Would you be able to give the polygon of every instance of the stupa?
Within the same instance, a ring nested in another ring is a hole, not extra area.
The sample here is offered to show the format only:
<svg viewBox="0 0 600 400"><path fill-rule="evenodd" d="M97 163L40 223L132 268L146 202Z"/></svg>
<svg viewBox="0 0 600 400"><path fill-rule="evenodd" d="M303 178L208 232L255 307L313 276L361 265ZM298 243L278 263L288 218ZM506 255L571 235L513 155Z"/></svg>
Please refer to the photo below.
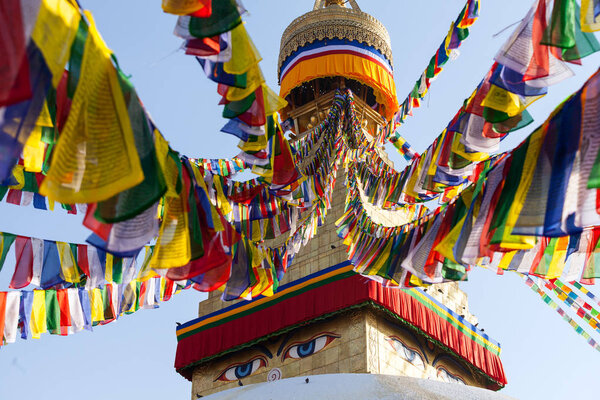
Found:
<svg viewBox="0 0 600 400"><path fill-rule="evenodd" d="M469 311L467 297L455 283L433 285L425 289L401 290L387 287L354 272L341 240L336 233L335 221L343 214L345 197L344 176L338 176L326 222L296 256L276 291L270 296L261 296L250 301L223 302L218 292L211 292L207 300L200 303L198 317L177 327L178 344L175 365L177 371L192 383L192 400L241 385L310 375L355 373L392 375L442 381L494 390L502 389L506 381L500 357L500 345L477 327L477 320ZM288 105L280 114L281 119L290 121L289 141L300 140L326 117L338 89L352 91L363 133L370 140L377 140L398 106L393 75L393 63L390 38L386 29L378 20L361 10L355 1L316 0L312 10L293 21L283 33L279 58L280 96L288 100ZM376 222L393 226L404 222L402 213L370 207L370 215ZM381 152L381 158L390 163L385 154Z"/></svg>

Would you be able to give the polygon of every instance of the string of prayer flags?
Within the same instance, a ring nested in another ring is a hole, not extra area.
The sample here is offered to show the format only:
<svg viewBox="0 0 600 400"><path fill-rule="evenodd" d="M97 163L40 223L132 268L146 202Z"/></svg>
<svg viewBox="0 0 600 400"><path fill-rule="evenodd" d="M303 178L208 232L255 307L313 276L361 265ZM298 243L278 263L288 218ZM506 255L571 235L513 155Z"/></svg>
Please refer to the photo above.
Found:
<svg viewBox="0 0 600 400"><path fill-rule="evenodd" d="M543 301L560 315L563 319L566 322L580 335L585 339L590 346L599 351L600 351L600 346L588 332L583 328L560 307L543 289L542 286L535 283L532 278L521 275L527 285L536 293L540 296Z"/></svg>
<svg viewBox="0 0 600 400"><path fill-rule="evenodd" d="M468 267L499 257L501 268L553 279L563 275L568 256L584 258L568 274L583 282L600 276L595 260L595 255L600 236L596 228L599 218L595 205L596 187L589 188L592 167L596 161L599 146L591 128L596 125L591 121L600 111L600 70L592 76L583 87L560 106L545 123L513 151L497 158L478 174L478 180L449 203L417 222L391 229L375 224L366 230L371 233L382 232L367 239L361 237L355 219L346 217L337 223L348 250L349 259L360 273L390 280L392 285L403 285L404 270L414 276L416 284L429 284L442 282L448 279L462 279ZM402 232L403 239L412 238L393 245L404 255L393 268L384 261L389 259L388 248L381 237L389 238ZM346 211L359 204L347 197ZM373 224L370 216L361 215L360 220ZM390 273L395 267L400 273ZM363 243L359 248L355 243ZM389 265L383 270L381 265Z"/></svg>
<svg viewBox="0 0 600 400"><path fill-rule="evenodd" d="M394 134L388 137L389 140L403 157L409 162L413 160L417 155L412 149L410 145L406 140L406 139L399 135L398 132L394 132Z"/></svg>
<svg viewBox="0 0 600 400"><path fill-rule="evenodd" d="M448 60L456 58L459 54L457 50L469 34L468 28L474 24L479 17L480 4L480 0L467 0L457 19L453 21L447 34L437 51L432 57L429 64L415 84L411 92L402 103L399 110L394 117L394 128L403 123L408 115L412 115L412 109L420 106L420 101L426 94L432 82L439 74ZM388 140L394 137L393 132L389 132Z"/></svg>
<svg viewBox="0 0 600 400"><path fill-rule="evenodd" d="M473 171L473 162L485 160L488 154L497 150L500 142L507 134L530 124L533 120L525 108L547 93L548 86L568 77L571 73L565 62L578 62L581 58L600 50L600 46L594 36L581 31L578 21L569 2L557 2L552 10L556 22L547 26L541 22L547 14L546 3L539 1L532 9L497 55L494 64L484 79L447 127L441 138L428 149L426 157L413 157L417 167L412 170L414 174L422 172L425 166L429 166L427 175L433 177L430 182L457 187L469 179L469 172ZM415 188L406 191L409 197L420 198L421 187L434 191L440 190L434 185L428 184L426 180L410 181L410 187L416 182ZM403 143L396 132L388 130L388 138L403 154L406 150L399 145ZM556 42L549 45L541 45L543 35L554 37ZM575 38L558 46L551 46L566 35ZM424 187L418 182L427 183ZM568 27L569 31L560 33ZM565 17L560 17L562 11Z"/></svg>
<svg viewBox="0 0 600 400"><path fill-rule="evenodd" d="M121 316L145 309L158 308L160 302L167 301L175 294L192 286L185 283L181 285L163 277L156 277L144 281L134 280L124 284L106 284L100 287L88 289L75 287L58 289L0 292L0 346L6 343L14 343L19 335L23 339L39 339L42 333L66 336L85 330L93 330L94 326L107 324L116 320Z"/></svg>

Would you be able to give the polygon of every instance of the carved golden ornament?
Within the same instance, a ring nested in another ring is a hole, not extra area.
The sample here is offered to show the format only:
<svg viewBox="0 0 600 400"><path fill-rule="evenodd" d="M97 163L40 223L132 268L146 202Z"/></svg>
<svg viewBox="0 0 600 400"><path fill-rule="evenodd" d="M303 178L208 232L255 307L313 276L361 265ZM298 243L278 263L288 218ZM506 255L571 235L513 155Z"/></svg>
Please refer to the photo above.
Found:
<svg viewBox="0 0 600 400"><path fill-rule="evenodd" d="M281 66L287 57L300 48L317 40L332 39L337 38L357 41L373 47L380 51L393 67L393 63L390 38L386 28L382 23L372 16L359 10L341 7L327 7L306 13L294 20L286 29L282 35L278 65L278 76L280 77Z"/></svg>

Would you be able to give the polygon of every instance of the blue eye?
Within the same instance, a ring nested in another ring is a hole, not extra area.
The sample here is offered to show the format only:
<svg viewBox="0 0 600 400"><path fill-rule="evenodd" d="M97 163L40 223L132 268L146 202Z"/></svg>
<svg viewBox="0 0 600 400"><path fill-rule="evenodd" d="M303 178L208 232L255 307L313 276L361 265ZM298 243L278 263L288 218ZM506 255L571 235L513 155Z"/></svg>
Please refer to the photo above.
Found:
<svg viewBox="0 0 600 400"><path fill-rule="evenodd" d="M410 349L406 347L403 348L404 352L404 355L407 361L411 362L411 364L414 360L416 356L416 351Z"/></svg>
<svg viewBox="0 0 600 400"><path fill-rule="evenodd" d="M297 350L297 352L298 356L302 357L306 357L313 354L315 350L315 344L316 340L311 340L310 342L300 345L298 345Z"/></svg>
<svg viewBox="0 0 600 400"><path fill-rule="evenodd" d="M235 368L235 376L239 379L243 378L250 375L252 372L252 364L254 363L246 363L246 364L239 366Z"/></svg>
<svg viewBox="0 0 600 400"><path fill-rule="evenodd" d="M402 341L395 337L390 337L386 339L390 344L398 355L402 358L421 370L425 370L425 364L422 356L418 351L407 346Z"/></svg>
<svg viewBox="0 0 600 400"><path fill-rule="evenodd" d="M228 367L218 376L216 380L227 381L234 381L239 380L252 375L260 368L266 366L267 362L265 358L260 356L245 363L232 365Z"/></svg>
<svg viewBox="0 0 600 400"><path fill-rule="evenodd" d="M301 359L312 355L320 351L335 339L340 337L339 335L327 333L325 334L321 334L305 342L289 346L283 354L282 361L288 358L297 359Z"/></svg>

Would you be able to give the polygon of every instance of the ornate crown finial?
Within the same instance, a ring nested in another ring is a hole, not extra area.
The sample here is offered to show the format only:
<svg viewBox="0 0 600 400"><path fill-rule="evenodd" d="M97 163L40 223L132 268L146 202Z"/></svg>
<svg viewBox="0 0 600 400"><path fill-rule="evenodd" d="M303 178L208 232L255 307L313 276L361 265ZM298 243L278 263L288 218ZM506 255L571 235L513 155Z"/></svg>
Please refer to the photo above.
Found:
<svg viewBox="0 0 600 400"><path fill-rule="evenodd" d="M360 8L357 3L356 0L315 0L313 11L319 9L324 8L335 5L346 8L345 7L345 3L349 3L352 9L357 11L361 11Z"/></svg>

